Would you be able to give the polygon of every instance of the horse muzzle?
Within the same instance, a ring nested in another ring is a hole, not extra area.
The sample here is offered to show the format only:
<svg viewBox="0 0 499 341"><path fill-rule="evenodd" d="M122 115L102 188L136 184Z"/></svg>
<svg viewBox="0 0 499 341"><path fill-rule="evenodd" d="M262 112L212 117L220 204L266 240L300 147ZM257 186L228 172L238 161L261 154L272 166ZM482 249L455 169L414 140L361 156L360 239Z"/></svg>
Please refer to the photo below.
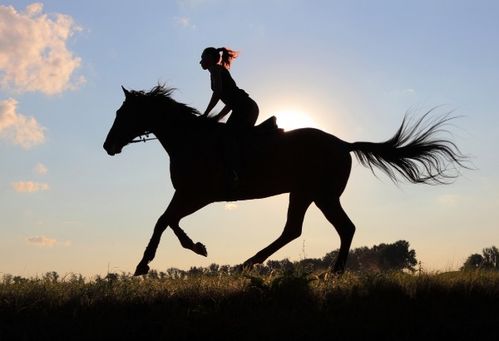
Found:
<svg viewBox="0 0 499 341"><path fill-rule="evenodd" d="M110 156L113 156L122 152L122 147L116 146L118 145L107 143L108 142L104 143L103 147Z"/></svg>

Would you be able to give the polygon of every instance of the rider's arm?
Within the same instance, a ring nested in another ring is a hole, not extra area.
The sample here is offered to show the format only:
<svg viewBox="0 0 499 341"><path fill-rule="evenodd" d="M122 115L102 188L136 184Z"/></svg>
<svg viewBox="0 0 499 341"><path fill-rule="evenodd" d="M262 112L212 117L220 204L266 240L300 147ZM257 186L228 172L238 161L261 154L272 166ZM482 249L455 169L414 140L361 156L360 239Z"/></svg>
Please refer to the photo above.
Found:
<svg viewBox="0 0 499 341"><path fill-rule="evenodd" d="M218 68L214 68L212 72L211 73L211 77L213 93L210 101L203 115L203 116L207 116L216 105L220 99L220 95L222 88L222 83L220 71Z"/></svg>
<svg viewBox="0 0 499 341"><path fill-rule="evenodd" d="M216 92L213 92L212 96L208 105L205 111L202 116L208 116L208 115L211 111L216 105L220 99Z"/></svg>
<svg viewBox="0 0 499 341"><path fill-rule="evenodd" d="M215 117L216 120L219 121L229 113L232 109L229 105L225 105L224 107Z"/></svg>

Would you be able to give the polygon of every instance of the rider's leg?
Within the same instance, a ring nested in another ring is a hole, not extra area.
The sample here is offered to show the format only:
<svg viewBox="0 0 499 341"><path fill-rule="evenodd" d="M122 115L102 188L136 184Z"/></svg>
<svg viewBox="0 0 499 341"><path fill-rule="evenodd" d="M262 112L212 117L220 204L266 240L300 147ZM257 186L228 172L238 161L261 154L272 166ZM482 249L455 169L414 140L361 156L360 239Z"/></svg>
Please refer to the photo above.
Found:
<svg viewBox="0 0 499 341"><path fill-rule="evenodd" d="M241 157L241 141L254 125L258 117L259 109L257 104L249 97L234 106L231 114L227 122L229 128L224 149L224 158L228 169L230 182L230 187L234 188L237 187L242 166Z"/></svg>

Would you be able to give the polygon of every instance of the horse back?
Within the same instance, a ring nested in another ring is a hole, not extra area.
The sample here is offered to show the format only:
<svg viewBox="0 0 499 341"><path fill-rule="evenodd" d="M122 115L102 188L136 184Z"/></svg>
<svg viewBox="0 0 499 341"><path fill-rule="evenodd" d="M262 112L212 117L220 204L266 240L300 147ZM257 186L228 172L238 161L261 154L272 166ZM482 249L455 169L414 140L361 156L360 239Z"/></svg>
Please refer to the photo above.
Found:
<svg viewBox="0 0 499 341"><path fill-rule="evenodd" d="M248 186L254 186L258 183L278 189L280 193L293 191L293 189L314 188L327 185L327 178L341 179L337 182L346 183L351 169L351 158L347 143L332 135L318 129L310 128L304 128L285 132L277 132L273 134L252 135L242 145L241 156L242 160L241 179L246 181Z"/></svg>

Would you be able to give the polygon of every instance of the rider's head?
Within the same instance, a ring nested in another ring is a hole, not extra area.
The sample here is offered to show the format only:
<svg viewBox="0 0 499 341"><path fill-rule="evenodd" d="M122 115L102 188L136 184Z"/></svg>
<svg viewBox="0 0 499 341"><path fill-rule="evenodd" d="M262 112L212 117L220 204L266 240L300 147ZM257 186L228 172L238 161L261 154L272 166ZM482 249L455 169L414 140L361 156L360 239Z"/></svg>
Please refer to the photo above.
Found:
<svg viewBox="0 0 499 341"><path fill-rule="evenodd" d="M203 69L207 69L217 64L220 64L226 68L229 69L231 65L232 60L238 56L238 52L232 50L225 47L221 48L207 47L203 52L201 58L200 64Z"/></svg>

